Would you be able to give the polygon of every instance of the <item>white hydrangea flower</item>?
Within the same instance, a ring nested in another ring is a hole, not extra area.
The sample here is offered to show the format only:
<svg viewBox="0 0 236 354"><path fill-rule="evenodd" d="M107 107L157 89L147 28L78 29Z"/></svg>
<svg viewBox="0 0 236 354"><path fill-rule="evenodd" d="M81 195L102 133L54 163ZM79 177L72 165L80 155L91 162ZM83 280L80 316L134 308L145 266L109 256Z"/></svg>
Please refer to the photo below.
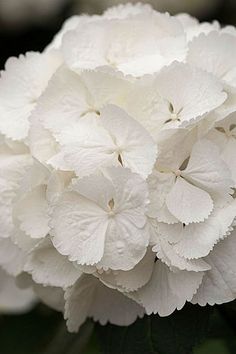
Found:
<svg viewBox="0 0 236 354"><path fill-rule="evenodd" d="M60 57L57 53L53 52L43 54L30 52L17 58L11 58L6 62L5 71L1 71L0 94L0 113L1 117L0 126L0 132L9 138L16 140L22 140L26 138L28 134L29 125L28 118L35 107L38 99L47 85L50 78L60 64Z"/></svg>
<svg viewBox="0 0 236 354"><path fill-rule="evenodd" d="M211 141L215 142L219 147L222 159L226 162L230 169L232 177L234 181L234 187L236 187L236 162L235 158L236 144L236 114L232 113L224 119L216 122L212 130L209 132L208 137Z"/></svg>
<svg viewBox="0 0 236 354"><path fill-rule="evenodd" d="M207 256L217 242L226 237L232 230L232 225L235 218L235 214L236 204L234 199L232 202L222 208L217 208L209 217L205 222L196 223L192 223L186 226L180 223L170 225L162 223L158 224L158 232L164 240L166 239L172 246L173 250L180 256L189 259L198 259Z"/></svg>
<svg viewBox="0 0 236 354"><path fill-rule="evenodd" d="M150 217L156 217L158 221L170 223L180 222L186 225L194 222L198 223L207 219L218 204L224 204L228 202L233 184L229 167L219 156L219 148L207 139L201 139L194 143L195 138L193 134L187 134L176 144L169 148L169 144L161 147L162 150L156 164L155 169L149 180L149 186L151 202L148 213ZM172 136L173 142L175 137Z"/></svg>
<svg viewBox="0 0 236 354"><path fill-rule="evenodd" d="M92 175L86 178L73 180L71 185L54 206L51 219L52 235L52 241L57 250L63 255L67 255L70 260L82 265L92 265L96 264L98 268L118 270L130 270L141 260L146 252L149 240L149 235L145 213L148 200L148 193L146 183L137 175L132 173L127 169L120 167L106 169L103 175Z"/></svg>
<svg viewBox="0 0 236 354"><path fill-rule="evenodd" d="M72 287L67 289L65 293L65 317L67 320L67 324L69 331L76 332L87 317L92 317L95 321L99 321L103 326L108 322L119 325L127 326L134 322L137 317L142 317L144 314L144 309L136 303L121 293L103 285L96 277L89 275L83 275Z"/></svg>
<svg viewBox="0 0 236 354"><path fill-rule="evenodd" d="M6 238L10 237L13 228L12 215L12 203L17 194L20 182L27 170L30 166L32 162L31 156L29 154L26 147L22 144L12 144L12 142L8 140L2 142L0 146L0 188L1 192L0 207L1 212L0 215L1 230L0 237L2 238Z"/></svg>
<svg viewBox="0 0 236 354"><path fill-rule="evenodd" d="M84 69L93 69L105 67L113 67L127 74L138 76L148 73L152 73L175 60L182 61L185 57L187 47L184 32L180 22L176 19L168 14L161 14L157 12L144 10L146 11L137 12L136 17L132 12L121 18L106 16L92 21L87 22L83 21L78 24L75 30L69 31L64 34L62 41L62 51L65 61L70 68L77 71ZM94 33L96 33L96 41L93 41ZM80 40L77 39L79 35ZM89 44L93 42L92 46Z"/></svg>
<svg viewBox="0 0 236 354"><path fill-rule="evenodd" d="M191 301L202 281L204 272L200 271L195 272L186 270L173 272L164 264L159 260L154 264L151 278L147 284L143 287L135 292L129 294L130 297L144 307L147 314L157 313L161 316L168 316L176 309L180 310L184 305L186 301Z"/></svg>
<svg viewBox="0 0 236 354"><path fill-rule="evenodd" d="M87 118L69 126L59 133L57 140L62 147L60 153L48 161L54 167L63 170L71 170L81 177L88 175L95 172L100 168L109 165L121 165L140 175L145 178L151 173L157 154L157 147L151 137L139 123L127 115L127 113L116 106L110 105L105 107L99 112L100 118L91 119Z"/></svg>
<svg viewBox="0 0 236 354"><path fill-rule="evenodd" d="M73 285L78 278L82 275L82 272L77 268L65 257L61 256L53 246L50 240L45 239L31 252L28 258L24 267L24 271L25 271L32 275L32 279L37 283L47 286L63 288L66 288Z"/></svg>
<svg viewBox="0 0 236 354"><path fill-rule="evenodd" d="M53 76L43 94L40 98L38 104L31 117L31 124L29 134L29 143L32 155L41 162L46 162L58 152L59 152L58 139L66 127L77 123L81 118L94 117L100 116L100 111L104 105L109 104L121 105L130 89L130 82L123 77L114 73L91 72L86 71L78 75L69 70L65 67L61 67Z"/></svg>
<svg viewBox="0 0 236 354"><path fill-rule="evenodd" d="M198 291L192 299L192 303L197 303L204 307L207 304L213 305L231 301L235 299L236 286L235 267L235 248L236 236L235 230L228 237L217 245L206 259L211 268L212 269L205 273L202 283Z"/></svg>
<svg viewBox="0 0 236 354"><path fill-rule="evenodd" d="M29 286L42 301L55 309L64 313L70 331L77 331L88 316L103 324L109 322L120 325L129 325L144 314L156 313L166 316L183 307L186 302L215 305L236 299L235 229L236 223L236 66L234 62L235 30L228 28L222 29L218 23L202 24L186 15L172 16L155 12L149 6L129 5L111 9L101 16L75 17L69 20L43 53L33 53L9 60L0 80L0 265L9 275L17 278L17 284L24 289Z"/></svg>
<svg viewBox="0 0 236 354"><path fill-rule="evenodd" d="M183 63L174 63L162 69L158 74L142 77L133 86L125 104L131 116L134 116L152 135L155 140L158 140L161 129L166 129L179 127L180 128L187 127L201 120L210 112L221 105L226 99L227 95L223 90L223 86L214 76L210 75L203 71Z"/></svg>
<svg viewBox="0 0 236 354"><path fill-rule="evenodd" d="M235 67L233 59L236 53L236 36L228 33L222 33L219 31L211 31L207 34L201 34L193 39L193 41L189 44L189 48L187 56L187 61L193 65L201 68L208 72L212 73L216 76L227 82L232 82L231 78L235 73ZM207 57L207 60L203 59Z"/></svg>

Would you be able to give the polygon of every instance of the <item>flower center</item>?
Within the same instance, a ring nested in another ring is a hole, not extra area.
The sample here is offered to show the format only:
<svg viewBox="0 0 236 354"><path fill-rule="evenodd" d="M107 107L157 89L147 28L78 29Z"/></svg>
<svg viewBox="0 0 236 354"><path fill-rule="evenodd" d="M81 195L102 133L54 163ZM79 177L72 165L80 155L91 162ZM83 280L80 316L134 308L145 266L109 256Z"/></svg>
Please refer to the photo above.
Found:
<svg viewBox="0 0 236 354"><path fill-rule="evenodd" d="M179 170L177 170L174 172L176 176L176 177L180 177L181 175L181 170L177 169Z"/></svg>
<svg viewBox="0 0 236 354"><path fill-rule="evenodd" d="M108 203L109 209L109 213L108 211L109 216L114 216L115 215L114 206L115 202L114 204L114 199L112 198Z"/></svg>
<svg viewBox="0 0 236 354"><path fill-rule="evenodd" d="M170 118L171 121L179 121L180 120L177 113L171 113Z"/></svg>
<svg viewBox="0 0 236 354"><path fill-rule="evenodd" d="M236 126L235 124L233 124L227 129L226 129L222 127L216 127L215 129L219 132L224 134L228 137L231 138L229 137L234 137L236 136L234 130Z"/></svg>
<svg viewBox="0 0 236 354"><path fill-rule="evenodd" d="M166 120L165 123L175 122L176 121L180 122L180 119L179 114L181 113L182 109L182 108L177 112L176 113L174 107L170 102L169 104L169 110L170 114L169 119Z"/></svg>
<svg viewBox="0 0 236 354"><path fill-rule="evenodd" d="M111 210L114 208L114 199L112 198L108 203L109 206Z"/></svg>
<svg viewBox="0 0 236 354"><path fill-rule="evenodd" d="M118 159L119 163L123 166L123 163L122 158L120 154L118 154Z"/></svg>
<svg viewBox="0 0 236 354"><path fill-rule="evenodd" d="M80 117L83 117L90 113L94 113L98 116L100 116L100 111L94 108L90 108L85 111L81 113Z"/></svg>

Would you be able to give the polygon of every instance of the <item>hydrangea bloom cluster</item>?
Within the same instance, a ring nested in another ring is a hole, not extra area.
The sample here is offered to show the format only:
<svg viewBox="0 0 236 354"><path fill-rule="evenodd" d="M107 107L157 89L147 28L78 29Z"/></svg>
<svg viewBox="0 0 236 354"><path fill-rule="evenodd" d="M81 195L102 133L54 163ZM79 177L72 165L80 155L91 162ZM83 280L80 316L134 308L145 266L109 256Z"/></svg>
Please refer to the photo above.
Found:
<svg viewBox="0 0 236 354"><path fill-rule="evenodd" d="M0 130L1 134L0 167L0 265L15 278L21 288L31 286L39 298L54 308L63 311L69 331L77 331L88 316L103 324L109 322L119 325L128 325L145 314L169 315L176 309L180 310L187 301L203 306L223 303L236 299L236 233L235 229L236 207L236 30L232 27L221 28L218 23L200 23L187 15L172 16L154 11L150 6L130 4L109 9L101 16L77 16L68 20L49 46L41 53L30 53L8 60L0 81Z"/></svg>

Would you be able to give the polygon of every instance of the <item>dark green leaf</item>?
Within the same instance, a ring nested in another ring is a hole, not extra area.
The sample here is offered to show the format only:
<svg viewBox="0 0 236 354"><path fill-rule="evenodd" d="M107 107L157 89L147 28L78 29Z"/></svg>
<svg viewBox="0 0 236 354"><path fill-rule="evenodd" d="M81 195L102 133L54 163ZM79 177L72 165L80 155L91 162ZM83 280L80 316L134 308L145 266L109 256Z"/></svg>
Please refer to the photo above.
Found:
<svg viewBox="0 0 236 354"><path fill-rule="evenodd" d="M102 349L102 354L191 354L194 346L203 340L208 331L209 317L212 310L208 307L203 308L189 304L182 310L177 311L170 316L162 318L158 316L146 316L142 319L138 320L132 325L128 327L120 327L109 325L104 327L98 326L96 328L101 341Z"/></svg>
<svg viewBox="0 0 236 354"><path fill-rule="evenodd" d="M0 317L0 337L1 347L0 354L43 354L45 348L57 331L58 323L63 320L61 314L55 312L44 306L38 305L32 312L22 315L5 315Z"/></svg>
<svg viewBox="0 0 236 354"><path fill-rule="evenodd" d="M89 341L93 331L94 325L93 321L88 320L80 329L78 333L69 333L67 330L66 325L64 321L61 322L56 334L52 339L46 350L45 350L43 354L85 354L85 349Z"/></svg>
<svg viewBox="0 0 236 354"><path fill-rule="evenodd" d="M227 346L224 340L220 339L211 339L206 341L195 350L194 349L194 354L210 354L212 353L217 354L231 354L231 353L227 347Z"/></svg>
<svg viewBox="0 0 236 354"><path fill-rule="evenodd" d="M80 329L79 333L74 334L68 333L65 322L61 314L51 310L47 306L39 305L34 310L27 314L11 316L6 315L0 317L0 337L1 347L0 354L86 354L97 354L97 352L92 352L92 347L86 349L94 328L94 323L90 320L85 323Z"/></svg>

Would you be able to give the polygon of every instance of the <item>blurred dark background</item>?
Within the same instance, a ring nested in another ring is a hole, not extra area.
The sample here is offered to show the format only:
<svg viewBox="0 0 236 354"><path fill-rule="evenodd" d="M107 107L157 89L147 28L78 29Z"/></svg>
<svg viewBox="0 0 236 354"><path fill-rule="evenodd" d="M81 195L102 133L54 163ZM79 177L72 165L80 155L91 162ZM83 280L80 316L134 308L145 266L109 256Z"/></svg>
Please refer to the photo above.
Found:
<svg viewBox="0 0 236 354"><path fill-rule="evenodd" d="M107 7L126 1L112 0L0 0L0 69L4 69L4 64L8 57L17 56L30 50L41 51L52 39L55 34L60 28L65 19L74 14L89 13L102 13ZM42 305L38 305L34 310L27 314L19 316L0 315L0 354L54 354L67 353L67 351L54 351L55 343L57 346L72 348L68 353L85 354L94 354L99 353L96 338L92 338L89 349L73 352L74 341L79 341L80 337L67 334L64 322L61 315ZM187 12L203 21L217 20L221 23L236 25L236 0L151 0L145 2L150 3L157 9L161 11L168 11L172 14L180 12ZM195 349L194 354L236 354L236 305L233 306L229 305L226 309L216 308L212 328L207 341ZM91 322L84 330L85 334L90 330Z"/></svg>

